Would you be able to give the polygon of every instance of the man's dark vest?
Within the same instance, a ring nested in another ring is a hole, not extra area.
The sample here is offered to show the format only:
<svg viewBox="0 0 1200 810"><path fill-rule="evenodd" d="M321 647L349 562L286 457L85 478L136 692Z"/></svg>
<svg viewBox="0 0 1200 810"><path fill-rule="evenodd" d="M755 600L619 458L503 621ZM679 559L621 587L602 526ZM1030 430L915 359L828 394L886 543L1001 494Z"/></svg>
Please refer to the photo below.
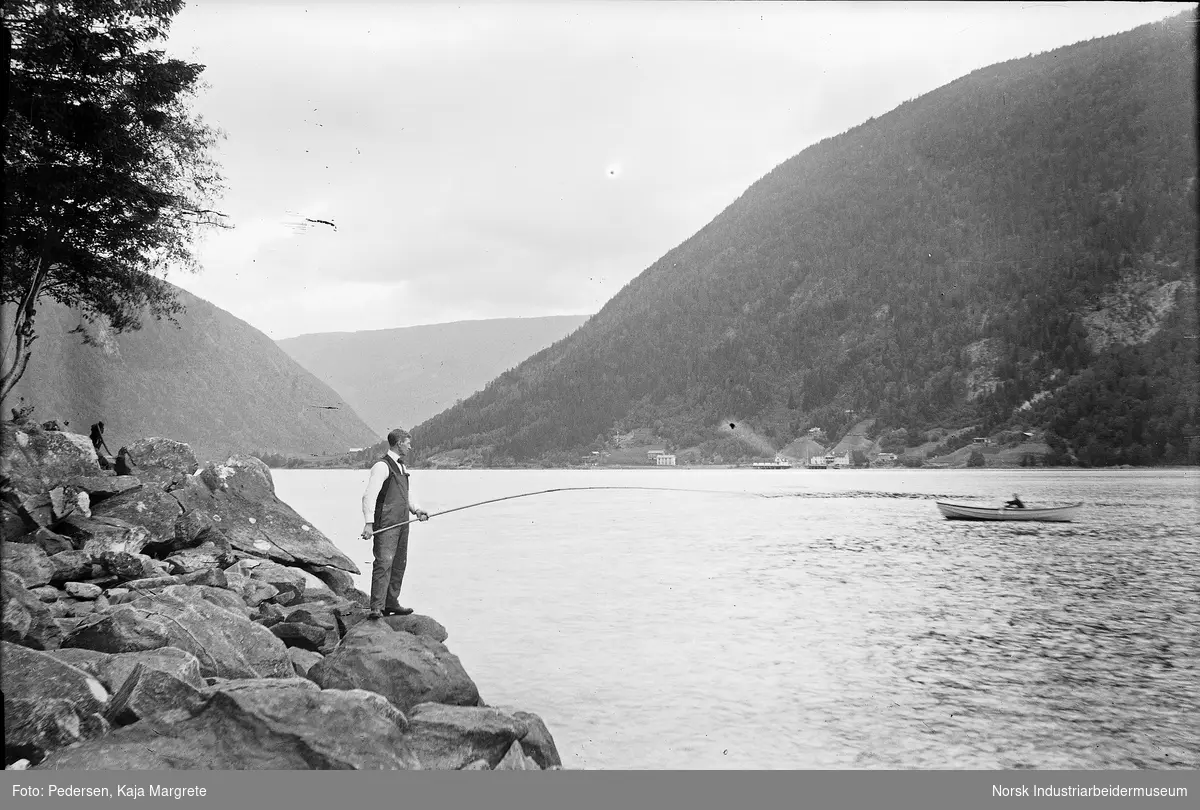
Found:
<svg viewBox="0 0 1200 810"><path fill-rule="evenodd" d="M401 471L399 465L386 454L382 460L388 465L389 475L383 484L376 501L374 513L374 525L377 529L392 525L409 519L409 474Z"/></svg>

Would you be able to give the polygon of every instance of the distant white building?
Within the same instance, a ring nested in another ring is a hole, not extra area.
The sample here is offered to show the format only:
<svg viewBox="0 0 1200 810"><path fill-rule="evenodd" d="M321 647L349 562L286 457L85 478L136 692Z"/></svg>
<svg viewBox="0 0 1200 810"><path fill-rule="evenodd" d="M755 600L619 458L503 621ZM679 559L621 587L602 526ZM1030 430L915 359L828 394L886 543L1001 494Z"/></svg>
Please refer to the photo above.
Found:
<svg viewBox="0 0 1200 810"><path fill-rule="evenodd" d="M676 466L676 457L674 454L660 453L655 456L655 462L657 466Z"/></svg>

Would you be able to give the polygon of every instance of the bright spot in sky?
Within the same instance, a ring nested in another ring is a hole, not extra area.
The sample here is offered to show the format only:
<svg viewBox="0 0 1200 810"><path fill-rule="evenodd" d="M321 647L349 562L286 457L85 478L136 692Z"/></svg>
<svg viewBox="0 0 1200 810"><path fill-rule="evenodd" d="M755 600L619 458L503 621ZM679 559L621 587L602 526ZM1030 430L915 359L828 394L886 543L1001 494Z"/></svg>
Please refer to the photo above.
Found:
<svg viewBox="0 0 1200 810"><path fill-rule="evenodd" d="M615 163L608 166L605 172L608 179L616 179L621 173L622 169L620 164Z"/></svg>

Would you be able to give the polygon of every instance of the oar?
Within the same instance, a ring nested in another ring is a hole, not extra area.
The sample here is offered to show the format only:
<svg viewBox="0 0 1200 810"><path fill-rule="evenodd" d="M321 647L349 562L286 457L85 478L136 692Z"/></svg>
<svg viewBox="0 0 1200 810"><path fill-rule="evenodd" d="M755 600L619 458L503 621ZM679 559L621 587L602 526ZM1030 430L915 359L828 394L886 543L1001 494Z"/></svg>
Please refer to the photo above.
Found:
<svg viewBox="0 0 1200 810"><path fill-rule="evenodd" d="M584 486L582 487L568 487L554 488L490 499L428 514L430 518L482 505L518 498L564 491L591 490L649 490L699 492L710 492L706 490L698 490L664 487L624 486ZM371 536L418 521L419 518L411 518L373 531ZM711 494L722 494L717 490ZM727 493L731 494L743 494L741 493Z"/></svg>

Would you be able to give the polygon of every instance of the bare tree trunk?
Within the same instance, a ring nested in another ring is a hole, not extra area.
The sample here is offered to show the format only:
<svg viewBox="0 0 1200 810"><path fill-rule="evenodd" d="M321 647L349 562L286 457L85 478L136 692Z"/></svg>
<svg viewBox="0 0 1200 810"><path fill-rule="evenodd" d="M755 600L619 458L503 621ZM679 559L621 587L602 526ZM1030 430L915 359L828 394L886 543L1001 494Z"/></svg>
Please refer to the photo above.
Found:
<svg viewBox="0 0 1200 810"><path fill-rule="evenodd" d="M7 400L13 389L25 372L32 353L32 344L36 337L34 330L35 306L40 295L49 267L49 263L44 256L39 258L37 266L19 305L15 309L10 330L8 324L4 324L4 342L2 358L0 356L0 401Z"/></svg>

